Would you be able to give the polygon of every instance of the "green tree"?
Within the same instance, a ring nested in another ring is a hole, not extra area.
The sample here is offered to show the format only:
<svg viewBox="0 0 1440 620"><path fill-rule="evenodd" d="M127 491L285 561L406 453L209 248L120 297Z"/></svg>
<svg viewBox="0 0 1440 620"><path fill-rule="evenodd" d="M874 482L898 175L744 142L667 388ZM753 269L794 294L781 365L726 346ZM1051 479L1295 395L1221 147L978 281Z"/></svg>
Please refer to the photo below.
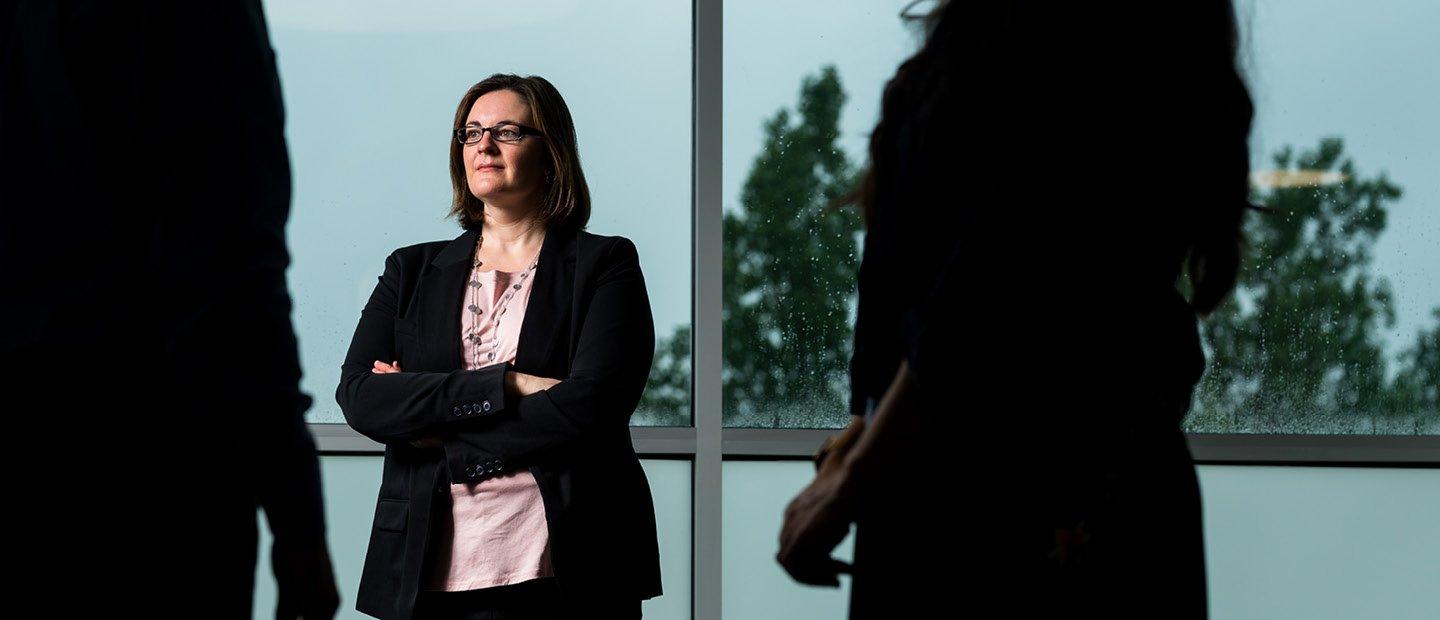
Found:
<svg viewBox="0 0 1440 620"><path fill-rule="evenodd" d="M845 98L836 69L830 65L803 80L795 116L783 108L763 124L766 140L742 189L740 208L724 213L723 300L724 367L723 372L724 419L728 426L837 427L847 419L847 373L852 332L850 312L858 267L859 215L852 209L828 209L827 204L852 189L858 174L838 144L840 111ZM686 328L660 340L654 367L642 406L652 420L683 424L689 391L690 330Z"/></svg>
<svg viewBox="0 0 1440 620"><path fill-rule="evenodd" d="M1421 351L1397 380L1390 380L1380 334L1396 322L1390 283L1372 274L1372 249L1387 223L1387 205L1400 197L1402 191L1383 174L1362 179L1338 138L1326 138L1314 150L1296 156L1288 146L1273 157L1275 168L1295 174L1338 173L1338 183L1274 187L1252 197L1274 210L1249 217L1246 228L1248 242L1234 296L1201 328L1210 347L1208 369L1199 386L1187 429L1196 432L1360 432L1393 426L1396 417L1414 418L1422 401L1422 381L1435 373L1434 354Z"/></svg>
<svg viewBox="0 0 1440 620"><path fill-rule="evenodd" d="M1402 193L1384 174L1361 178L1338 138L1323 139L1315 150L1296 155L1289 147L1273 155L1276 169L1297 175L1329 173L1340 182L1259 189L1252 198L1273 210L1247 218L1245 252L1234 296L1201 326L1209 360L1186 425L1188 432L1321 432L1440 433L1440 308L1435 309L1436 326L1422 331L1392 369L1379 336L1396 322L1390 283L1372 272L1373 246L1387 225L1387 209ZM860 221L853 209L827 210L825 205L854 186L857 174L837 144L839 109L845 98L833 66L803 82L796 120L783 108L762 125L767 139L742 189L741 206L724 214L724 418L728 426L825 427L843 426ZM650 423L688 425L691 333L688 326L661 340L642 408Z"/></svg>
<svg viewBox="0 0 1440 620"><path fill-rule="evenodd" d="M692 334L691 326L685 325L676 328L675 332L670 336L657 339L657 349L647 382L647 386L632 423L647 426L689 426L689 407L690 403Z"/></svg>

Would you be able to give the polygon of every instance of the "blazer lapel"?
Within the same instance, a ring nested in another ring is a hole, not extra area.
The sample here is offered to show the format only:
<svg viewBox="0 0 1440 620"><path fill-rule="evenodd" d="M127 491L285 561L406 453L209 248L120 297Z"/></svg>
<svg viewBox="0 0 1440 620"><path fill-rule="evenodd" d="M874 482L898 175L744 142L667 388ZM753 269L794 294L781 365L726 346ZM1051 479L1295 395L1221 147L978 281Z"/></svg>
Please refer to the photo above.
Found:
<svg viewBox="0 0 1440 620"><path fill-rule="evenodd" d="M523 319L516 358L513 365L520 371L543 376L552 376L547 372L556 372L547 366L562 333L568 334L570 309L572 304L575 271L577 231L562 228L549 230L543 242L525 315ZM563 370L568 373L568 356Z"/></svg>
<svg viewBox="0 0 1440 620"><path fill-rule="evenodd" d="M423 341L423 358L426 362L426 370L456 370L463 366L460 332L461 324L460 305L471 267L471 261L479 231L478 227L466 231L446 245L431 261L432 267L419 281L417 294L420 324L419 331Z"/></svg>
<svg viewBox="0 0 1440 620"><path fill-rule="evenodd" d="M542 245L521 330L514 367L523 372L542 374L562 331L568 332L569 311L573 294L577 232L560 229L548 230ZM480 230L476 228L464 232L444 247L431 261L433 268L422 277L418 287L419 332L424 341L422 355L427 369L452 370L463 368L463 354L460 335L461 321L461 303L471 268L475 243Z"/></svg>

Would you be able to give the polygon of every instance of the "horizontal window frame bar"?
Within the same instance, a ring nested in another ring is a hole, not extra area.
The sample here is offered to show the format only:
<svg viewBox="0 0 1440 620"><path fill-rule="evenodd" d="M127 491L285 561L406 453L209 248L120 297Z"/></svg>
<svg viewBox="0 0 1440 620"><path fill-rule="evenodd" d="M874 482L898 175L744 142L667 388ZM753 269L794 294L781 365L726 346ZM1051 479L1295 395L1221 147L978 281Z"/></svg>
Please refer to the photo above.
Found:
<svg viewBox="0 0 1440 620"><path fill-rule="evenodd" d="M688 458L695 453L695 438L694 429L689 427L630 427L636 453L643 458L673 458L678 456ZM315 439L318 451L326 455L384 455L384 445L360 434L345 423L309 423L309 427Z"/></svg>
<svg viewBox="0 0 1440 620"><path fill-rule="evenodd" d="M1187 434L1190 449L1196 465L1344 466L1349 467L1397 467L1430 468L1440 467L1440 436L1313 435L1241 434ZM725 460L809 460L826 439L839 433L841 429L784 429L724 428L722 434L722 453ZM696 452L696 433L693 427L637 427L630 428L636 454L643 458L690 459ZM362 435L342 423L310 423L309 427L322 455L378 455L384 453L384 446Z"/></svg>
<svg viewBox="0 0 1440 620"><path fill-rule="evenodd" d="M1240 465L1348 466L1355 467L1440 467L1440 436L1299 434L1186 434L1195 464Z"/></svg>

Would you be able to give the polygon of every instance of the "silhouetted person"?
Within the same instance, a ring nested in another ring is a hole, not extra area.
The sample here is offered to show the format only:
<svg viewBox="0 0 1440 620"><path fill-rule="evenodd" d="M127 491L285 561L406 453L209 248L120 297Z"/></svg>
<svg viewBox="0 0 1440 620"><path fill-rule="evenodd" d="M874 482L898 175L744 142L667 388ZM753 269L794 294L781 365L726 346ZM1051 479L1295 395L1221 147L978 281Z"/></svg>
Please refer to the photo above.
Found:
<svg viewBox="0 0 1440 620"><path fill-rule="evenodd" d="M1236 69L1236 28L1229 0L1186 3L1119 2L1107 3L1021 2L950 3L937 11L924 46L889 80L870 145L871 171L857 194L867 216L852 374L853 445L788 507L779 560L802 583L833 583L839 566L827 557L853 520L857 523L850 618L889 618L956 608L991 609L1008 616L1200 618L1207 614L1199 489L1181 425L1205 363L1195 320L1213 310L1234 285L1247 194L1250 99ZM1189 299L1177 291L1183 266L1188 266Z"/></svg>
<svg viewBox="0 0 1440 620"><path fill-rule="evenodd" d="M37 548L20 556L21 590L46 617L81 617L80 608L153 617L251 618L259 506L264 508L274 539L274 569L279 588L278 618L330 618L339 605L325 543L317 451L302 418L312 399L299 390L300 369L285 275L289 260L284 234L290 199L290 180L276 67L259 2L34 2L9 3L0 9L0 200L5 324L1 352L10 366L5 407L10 439L39 453L26 458L9 496L25 505L23 535Z"/></svg>

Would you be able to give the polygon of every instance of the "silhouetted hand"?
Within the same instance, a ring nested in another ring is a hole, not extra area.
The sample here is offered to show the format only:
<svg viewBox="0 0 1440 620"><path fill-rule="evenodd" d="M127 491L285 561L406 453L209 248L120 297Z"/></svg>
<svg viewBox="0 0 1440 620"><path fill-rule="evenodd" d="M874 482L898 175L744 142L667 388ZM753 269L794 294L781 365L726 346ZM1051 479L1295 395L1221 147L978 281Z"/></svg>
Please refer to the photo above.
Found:
<svg viewBox="0 0 1440 620"><path fill-rule="evenodd" d="M775 558L795 581L807 584L839 587L838 574L851 572L850 564L831 557L834 548L848 535L853 516L853 502L849 488L850 470L846 467L828 468L819 475L788 504L779 540L780 549Z"/></svg>
<svg viewBox="0 0 1440 620"><path fill-rule="evenodd" d="M287 542L283 539L277 538L272 546L272 568L277 582L278 596L275 620L303 620L333 619L339 606L339 596L334 580L330 559L323 539L315 542Z"/></svg>

